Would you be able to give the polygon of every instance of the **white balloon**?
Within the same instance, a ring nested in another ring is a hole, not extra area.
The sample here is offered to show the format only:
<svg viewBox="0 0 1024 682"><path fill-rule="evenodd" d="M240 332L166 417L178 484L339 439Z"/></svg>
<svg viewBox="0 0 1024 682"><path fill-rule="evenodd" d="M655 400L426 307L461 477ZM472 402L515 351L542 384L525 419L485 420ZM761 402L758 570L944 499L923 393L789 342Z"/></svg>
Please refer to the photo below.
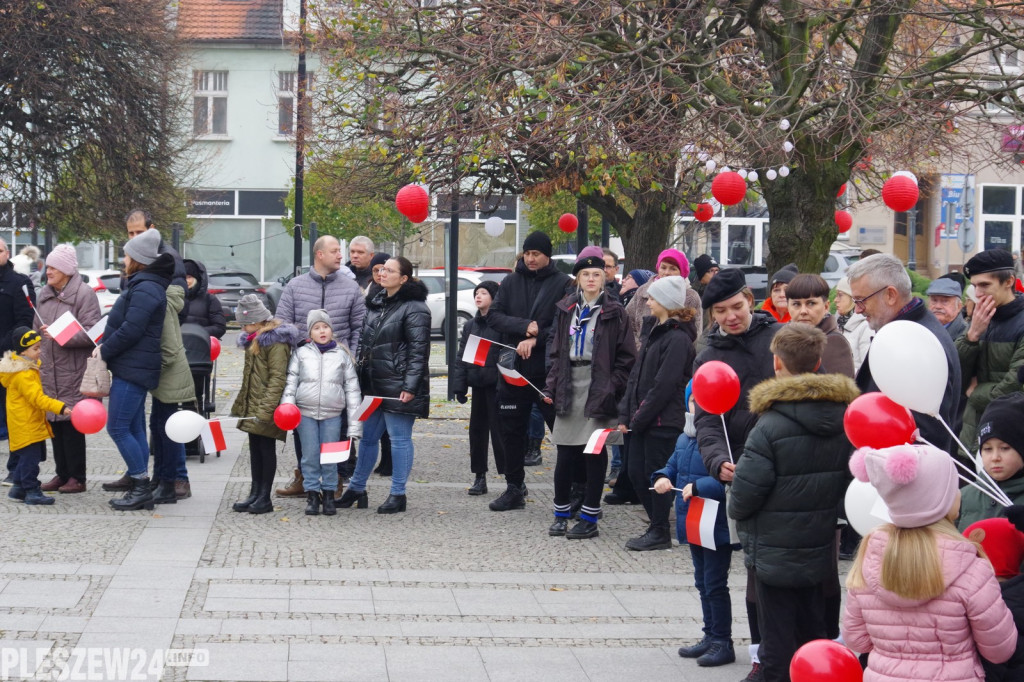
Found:
<svg viewBox="0 0 1024 682"><path fill-rule="evenodd" d="M909 171L898 171L893 173L893 177L900 176L905 176L909 178L916 184L918 184L918 180L916 175Z"/></svg>
<svg viewBox="0 0 1024 682"><path fill-rule="evenodd" d="M933 416L937 415L946 389L948 374L947 360L939 339L924 326L907 320L898 320L885 325L876 334L869 349L868 360L872 378L886 396L908 409Z"/></svg>
<svg viewBox="0 0 1024 682"><path fill-rule="evenodd" d="M190 411L178 411L168 418L165 424L165 433L170 440L179 443L188 443L198 438L203 429L208 423L206 419L196 412Z"/></svg>
<svg viewBox="0 0 1024 682"><path fill-rule="evenodd" d="M779 128L784 131L789 129L790 127L790 123L788 119L782 119L779 123Z"/></svg>
<svg viewBox="0 0 1024 682"><path fill-rule="evenodd" d="M845 496L845 505L846 519L857 533L863 536L878 526L889 521L873 513L885 508L884 502L874 487L869 483L854 479L850 484Z"/></svg>
<svg viewBox="0 0 1024 682"><path fill-rule="evenodd" d="M484 229L487 235L494 237L497 237L503 234L506 226L504 220L497 216L491 216L484 221Z"/></svg>
<svg viewBox="0 0 1024 682"><path fill-rule="evenodd" d="M737 173L741 178L746 179L747 179L748 175L746 170L742 169L741 169L737 171Z"/></svg>
<svg viewBox="0 0 1024 682"><path fill-rule="evenodd" d="M783 166L778 169L778 172L779 176L784 177L788 177L790 173L790 169L786 166Z"/></svg>
<svg viewBox="0 0 1024 682"><path fill-rule="evenodd" d="M784 151L788 153L792 151L794 147L793 143L787 140L783 143L783 147Z"/></svg>
<svg viewBox="0 0 1024 682"><path fill-rule="evenodd" d="M770 169L766 171L766 178L771 181L776 179L778 175L776 171L774 169Z"/></svg>
<svg viewBox="0 0 1024 682"><path fill-rule="evenodd" d="M705 167L707 173L713 173L717 167L716 161L710 158L706 163Z"/></svg>
<svg viewBox="0 0 1024 682"><path fill-rule="evenodd" d="M757 172L753 170L747 174L747 179L752 182L753 182L757 181L759 176Z"/></svg>

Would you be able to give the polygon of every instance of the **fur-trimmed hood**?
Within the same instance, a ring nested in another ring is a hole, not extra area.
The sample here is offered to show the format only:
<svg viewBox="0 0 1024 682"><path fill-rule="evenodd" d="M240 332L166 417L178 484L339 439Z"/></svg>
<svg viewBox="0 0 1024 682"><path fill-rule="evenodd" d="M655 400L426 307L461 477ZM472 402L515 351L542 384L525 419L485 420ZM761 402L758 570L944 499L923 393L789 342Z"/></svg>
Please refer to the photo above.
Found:
<svg viewBox="0 0 1024 682"><path fill-rule="evenodd" d="M261 347L267 347L277 343L287 343L293 349L298 346L299 342L303 340L304 336L295 326L289 323L284 323L274 318L274 326L260 334L255 339L256 343ZM238 336L237 341L237 345L242 348L248 347L248 334L242 330Z"/></svg>
<svg viewBox="0 0 1024 682"><path fill-rule="evenodd" d="M417 279L408 279L389 300L386 290L382 289L370 298L368 295L366 303L368 308L378 310L384 307L386 303L410 301L416 301L425 302L427 298L428 292L426 285L421 281Z"/></svg>
<svg viewBox="0 0 1024 682"><path fill-rule="evenodd" d="M39 370L39 362L29 360L17 354L13 351L6 351L0 361L0 384L6 387L13 375L26 370L32 369Z"/></svg>
<svg viewBox="0 0 1024 682"><path fill-rule="evenodd" d="M804 402L808 401L841 403L848 404L861 394L853 379L839 374L803 374L795 376L778 377L764 381L753 388L748 396L751 411L758 414L766 412L777 402Z"/></svg>

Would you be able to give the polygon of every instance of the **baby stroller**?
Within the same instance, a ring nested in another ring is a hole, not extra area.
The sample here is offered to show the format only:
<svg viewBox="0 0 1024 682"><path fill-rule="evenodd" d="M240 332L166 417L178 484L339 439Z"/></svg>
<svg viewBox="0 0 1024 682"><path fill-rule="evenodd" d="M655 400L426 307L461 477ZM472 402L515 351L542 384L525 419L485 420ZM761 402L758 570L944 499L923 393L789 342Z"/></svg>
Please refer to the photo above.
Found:
<svg viewBox="0 0 1024 682"><path fill-rule="evenodd" d="M215 372L216 364L211 358L210 334L201 326L193 323L181 324L182 338L186 356L194 380L197 403L197 411L207 420L216 409L215 401L216 383ZM186 444L186 456L198 456L200 463L205 463L206 453L200 438ZM220 458L220 451L215 454Z"/></svg>

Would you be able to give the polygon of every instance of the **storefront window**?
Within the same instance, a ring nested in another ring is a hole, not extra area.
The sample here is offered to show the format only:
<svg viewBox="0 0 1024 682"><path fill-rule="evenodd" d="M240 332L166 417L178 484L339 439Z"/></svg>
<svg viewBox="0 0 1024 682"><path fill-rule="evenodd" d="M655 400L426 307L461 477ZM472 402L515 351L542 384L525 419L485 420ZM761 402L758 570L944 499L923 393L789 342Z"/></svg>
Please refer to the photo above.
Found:
<svg viewBox="0 0 1024 682"><path fill-rule="evenodd" d="M1017 188L1012 186L986 186L982 188L982 213L987 214L1013 215L1017 213L1016 206Z"/></svg>

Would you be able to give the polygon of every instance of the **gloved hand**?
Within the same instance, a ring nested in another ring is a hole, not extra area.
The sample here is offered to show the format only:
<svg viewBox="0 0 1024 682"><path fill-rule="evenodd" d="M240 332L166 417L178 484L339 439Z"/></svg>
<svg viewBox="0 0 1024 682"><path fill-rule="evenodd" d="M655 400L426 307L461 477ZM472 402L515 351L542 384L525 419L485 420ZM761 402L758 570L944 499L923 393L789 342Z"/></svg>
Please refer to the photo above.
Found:
<svg viewBox="0 0 1024 682"><path fill-rule="evenodd" d="M1006 516L1008 519L1019 531L1024 532L1024 505L1012 505L1006 509Z"/></svg>
<svg viewBox="0 0 1024 682"><path fill-rule="evenodd" d="M467 393L455 393L455 398L460 404L464 404L468 402Z"/></svg>

